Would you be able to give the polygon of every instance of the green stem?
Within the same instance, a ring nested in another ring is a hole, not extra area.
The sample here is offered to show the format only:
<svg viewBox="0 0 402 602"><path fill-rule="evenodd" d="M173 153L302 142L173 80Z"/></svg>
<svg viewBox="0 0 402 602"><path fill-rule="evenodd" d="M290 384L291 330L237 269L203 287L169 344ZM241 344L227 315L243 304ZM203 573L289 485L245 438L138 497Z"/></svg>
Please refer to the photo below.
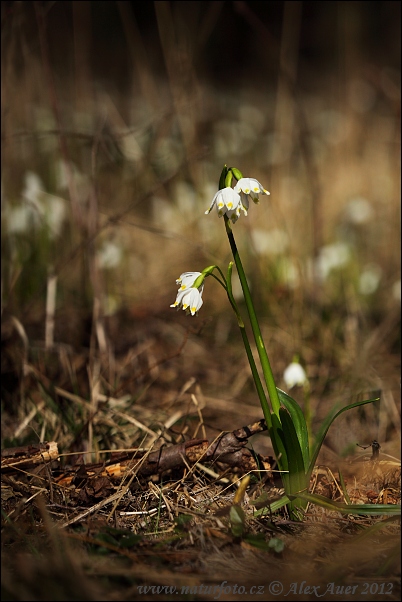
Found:
<svg viewBox="0 0 402 602"><path fill-rule="evenodd" d="M279 419L279 413L280 403L273 375L269 360L265 347L258 321L253 304L247 281L232 231L229 220L226 215L224 217L226 230L241 284L248 313L255 341L259 356L273 411ZM264 417L266 413L263 405Z"/></svg>
<svg viewBox="0 0 402 602"><path fill-rule="evenodd" d="M264 416L268 429L271 429L272 425L271 413L263 386L259 375L246 331L244 322L239 311L237 304L233 296L231 282L231 264L228 271L227 286L226 290L230 302L236 314L241 334L243 341L250 366Z"/></svg>

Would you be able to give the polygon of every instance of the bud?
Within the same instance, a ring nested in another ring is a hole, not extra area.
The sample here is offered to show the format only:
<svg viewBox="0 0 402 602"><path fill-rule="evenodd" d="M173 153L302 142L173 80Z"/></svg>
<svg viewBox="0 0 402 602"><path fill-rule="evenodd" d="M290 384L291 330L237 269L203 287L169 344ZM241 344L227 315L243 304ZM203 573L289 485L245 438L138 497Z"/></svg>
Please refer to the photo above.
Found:
<svg viewBox="0 0 402 602"><path fill-rule="evenodd" d="M243 176L240 170L232 167L233 168L230 168L233 175L237 181L238 181L243 178Z"/></svg>
<svg viewBox="0 0 402 602"><path fill-rule="evenodd" d="M229 170L227 173L225 180L225 187L231 187L232 179L233 179L233 175L231 171Z"/></svg>
<svg viewBox="0 0 402 602"><path fill-rule="evenodd" d="M222 170L219 181L219 190L225 188L225 181L228 170L227 165L225 164Z"/></svg>

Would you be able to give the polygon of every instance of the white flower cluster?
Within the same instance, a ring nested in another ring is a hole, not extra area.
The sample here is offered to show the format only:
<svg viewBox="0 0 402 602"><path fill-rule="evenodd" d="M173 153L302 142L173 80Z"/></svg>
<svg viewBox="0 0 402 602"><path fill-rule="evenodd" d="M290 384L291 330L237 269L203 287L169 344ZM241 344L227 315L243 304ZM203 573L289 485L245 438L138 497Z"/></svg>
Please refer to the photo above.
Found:
<svg viewBox="0 0 402 602"><path fill-rule="evenodd" d="M202 274L199 272L185 272L176 280L176 284L180 284L175 302L170 306L179 309L181 308L192 315L195 315L199 310L203 304L202 295L204 284L202 284L198 289L193 286L197 279Z"/></svg>

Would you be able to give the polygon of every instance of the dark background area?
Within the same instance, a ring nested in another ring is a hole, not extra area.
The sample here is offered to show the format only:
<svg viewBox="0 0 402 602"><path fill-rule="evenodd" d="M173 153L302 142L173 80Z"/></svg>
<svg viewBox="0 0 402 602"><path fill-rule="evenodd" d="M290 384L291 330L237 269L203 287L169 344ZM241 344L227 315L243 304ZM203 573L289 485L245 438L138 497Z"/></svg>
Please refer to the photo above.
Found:
<svg viewBox="0 0 402 602"><path fill-rule="evenodd" d="M381 65L386 62L388 67L400 69L400 2L275 2L168 2L177 27L178 35L186 40L186 49L192 56L192 64L201 79L205 78L219 86L233 84L241 79L257 86L277 74L284 10L294 10L296 19L300 19L298 84L304 89L311 85L315 75L342 68L345 46L353 46L363 68L371 63ZM67 78L73 68L72 55L66 51L73 41L81 38L89 53L90 68L94 78L104 82L114 82L123 92L133 76L134 67L129 58L127 43L118 2L78 2L87 19L80 22L82 29L77 31L71 2L44 3L53 65ZM156 76L162 76L166 69L153 2L122 2L135 23L142 42L148 66ZM37 35L34 3L23 3L26 17L23 26L28 37L34 39ZM3 34L7 37L7 30L15 9L15 2L2 2L2 18ZM39 40L31 49L39 53Z"/></svg>

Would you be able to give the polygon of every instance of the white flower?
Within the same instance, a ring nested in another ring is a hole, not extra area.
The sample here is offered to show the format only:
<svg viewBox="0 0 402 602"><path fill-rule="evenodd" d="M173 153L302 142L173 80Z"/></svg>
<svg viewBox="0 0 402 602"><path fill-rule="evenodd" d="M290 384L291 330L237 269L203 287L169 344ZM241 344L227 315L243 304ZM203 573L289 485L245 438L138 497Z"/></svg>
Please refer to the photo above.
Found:
<svg viewBox="0 0 402 602"><path fill-rule="evenodd" d="M289 245L289 238L287 233L283 230L275 228L269 231L256 228L251 233L252 239L255 249L258 254L279 255L284 253Z"/></svg>
<svg viewBox="0 0 402 602"><path fill-rule="evenodd" d="M7 229L9 234L22 234L27 233L34 228L37 228L40 224L40 217L36 209L27 203L16 207L10 207L5 214L7 221Z"/></svg>
<svg viewBox="0 0 402 602"><path fill-rule="evenodd" d="M195 315L201 307L203 303L202 298L202 293L203 285L200 289L196 288L190 288L183 290L179 290L177 294L176 301L169 307L175 307L179 310L181 306L187 313L191 313L191 315Z"/></svg>
<svg viewBox="0 0 402 602"><path fill-rule="evenodd" d="M332 270L344 267L349 261L351 257L351 251L349 246L343 242L340 241L321 247L319 254L316 260L316 273L321 281L325 281Z"/></svg>
<svg viewBox="0 0 402 602"><path fill-rule="evenodd" d="M374 215L374 211L369 201L362 197L356 197L349 201L345 208L345 214L346 220L353 224L358 225L364 224L368 222L373 219Z"/></svg>
<svg viewBox="0 0 402 602"><path fill-rule="evenodd" d="M105 241L104 243L98 252L97 255L100 267L106 269L117 267L122 259L123 253L122 249L119 245L112 241Z"/></svg>
<svg viewBox="0 0 402 602"><path fill-rule="evenodd" d="M364 295L370 295L374 293L378 288L381 279L382 273L380 266L374 264L370 264L365 267L359 278L359 292Z"/></svg>
<svg viewBox="0 0 402 602"><path fill-rule="evenodd" d="M308 380L305 372L302 366L299 363L293 362L285 369L283 376L285 382L288 387L291 388L297 385L302 386L307 384Z"/></svg>
<svg viewBox="0 0 402 602"><path fill-rule="evenodd" d="M240 193L242 198L242 203L245 207L247 211L248 208L248 196L250 196L255 203L259 203L259 194L271 195L256 179L252 178L241 178L237 183L234 188L235 192Z"/></svg>
<svg viewBox="0 0 402 602"><path fill-rule="evenodd" d="M201 274L200 272L185 272L176 280L176 284L177 284L181 285L179 291L179 292L187 289L193 286L193 285L196 280ZM200 286L202 293L203 286L203 284L201 288Z"/></svg>
<svg viewBox="0 0 402 602"><path fill-rule="evenodd" d="M243 204L240 195L235 190L230 187L226 187L226 188L219 190L215 195L209 209L204 214L209 214L213 207L216 206L219 217L223 216L225 214L234 224L240 216L240 209L247 215L247 209Z"/></svg>

